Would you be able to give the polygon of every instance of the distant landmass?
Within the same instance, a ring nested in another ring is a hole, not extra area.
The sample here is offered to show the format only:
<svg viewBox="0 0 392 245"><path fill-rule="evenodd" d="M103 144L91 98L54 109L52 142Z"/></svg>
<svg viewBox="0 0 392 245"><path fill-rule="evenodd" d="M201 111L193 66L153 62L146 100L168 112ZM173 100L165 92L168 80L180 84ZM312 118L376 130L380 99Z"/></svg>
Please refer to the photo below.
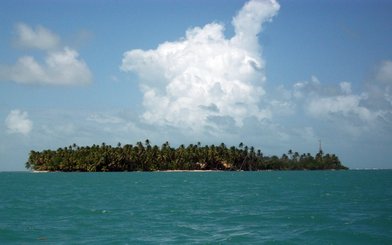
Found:
<svg viewBox="0 0 392 245"><path fill-rule="evenodd" d="M338 157L334 154L324 154L321 149L314 155L307 153L301 154L290 150L286 153L279 156L266 156L259 150L255 150L255 148L246 146L241 142L238 147L233 146L227 147L223 142L219 145L206 145L202 146L200 142L186 146L182 145L176 148L170 146L169 142L166 142L160 146L155 145L151 145L148 139L144 143L138 142L134 145L130 144L122 145L120 143L115 147L106 144L87 146L78 146L75 144L55 150L31 151L25 168L35 171L89 172L143 171L196 170L252 171L267 170L344 170L349 168L342 165Z"/></svg>

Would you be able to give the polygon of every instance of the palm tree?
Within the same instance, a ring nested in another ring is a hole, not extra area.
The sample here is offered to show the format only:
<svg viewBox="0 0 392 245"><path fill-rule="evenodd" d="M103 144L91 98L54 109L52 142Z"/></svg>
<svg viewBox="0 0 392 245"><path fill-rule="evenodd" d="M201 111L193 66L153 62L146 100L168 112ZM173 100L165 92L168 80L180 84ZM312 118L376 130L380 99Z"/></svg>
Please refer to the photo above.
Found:
<svg viewBox="0 0 392 245"><path fill-rule="evenodd" d="M218 146L213 145L201 147L200 141L195 145L191 144L186 147L182 144L177 148L171 148L169 142L165 142L160 149L157 145L152 146L147 138L144 145L139 141L135 146L131 145L124 145L122 148L120 143L114 148L104 143L90 147L80 147L75 144L62 148L58 148L57 151L48 150L44 150L40 152L31 151L25 166L33 170L68 171L130 171L141 170L145 171L175 169L216 169L229 170L233 169L240 170L279 169L348 169L341 164L337 156L333 154L318 152L314 158L310 153L300 155L298 152L293 153L291 149L287 154L291 157L290 158L284 153L281 158L275 156L269 157L262 154L260 150L255 151L253 145L249 148L240 143L239 148L233 146L228 149L223 142Z"/></svg>

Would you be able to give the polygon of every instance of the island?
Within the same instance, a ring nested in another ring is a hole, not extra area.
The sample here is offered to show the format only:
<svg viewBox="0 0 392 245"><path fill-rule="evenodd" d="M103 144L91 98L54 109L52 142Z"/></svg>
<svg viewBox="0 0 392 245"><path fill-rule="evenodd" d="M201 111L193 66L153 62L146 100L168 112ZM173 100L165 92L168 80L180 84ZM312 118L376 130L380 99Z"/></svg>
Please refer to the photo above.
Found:
<svg viewBox="0 0 392 245"><path fill-rule="evenodd" d="M213 170L228 171L249 171L272 170L344 170L349 168L342 165L338 157L334 154L324 154L321 148L314 156L309 153L303 154L290 150L286 153L279 156L266 156L259 150L255 150L255 148L246 146L241 142L238 147L233 146L227 147L223 142L219 145L206 145L202 146L200 142L186 146L182 144L176 148L170 146L169 142L166 142L160 146L155 145L151 145L149 140L145 140L144 144L138 141L135 145L130 144L122 145L119 142L116 147L103 143L100 145L84 146L80 147L75 144L55 150L31 151L27 162L26 163L26 168L38 172L51 172L55 171L68 172L106 172L129 171L174 171L178 170L187 171L209 171Z"/></svg>
<svg viewBox="0 0 392 245"><path fill-rule="evenodd" d="M266 156L259 150L255 150L255 148L246 146L241 142L238 147L233 146L227 147L223 142L219 145L206 145L202 146L200 142L186 146L183 144L175 148L170 146L169 142L166 142L160 146L155 145L151 145L148 139L144 143L138 142L134 145L130 144L122 145L119 142L116 147L102 143L101 145L83 146L72 145L54 150L31 151L28 160L25 165L27 169L39 172L52 172L56 171L67 172L106 172L129 171L174 171L178 170L187 171L209 171L213 170L228 171L250 171L273 170L344 170L349 168L342 165L338 157L334 154L324 154L321 148L314 156L309 153L303 154L290 150L286 153L279 156Z"/></svg>

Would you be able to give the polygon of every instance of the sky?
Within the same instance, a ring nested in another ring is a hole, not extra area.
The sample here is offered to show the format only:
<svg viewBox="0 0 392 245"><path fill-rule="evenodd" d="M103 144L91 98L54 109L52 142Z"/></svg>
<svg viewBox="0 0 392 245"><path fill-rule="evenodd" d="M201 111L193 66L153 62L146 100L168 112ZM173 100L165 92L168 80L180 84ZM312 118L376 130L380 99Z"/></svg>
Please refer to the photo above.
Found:
<svg viewBox="0 0 392 245"><path fill-rule="evenodd" d="M281 155L290 149L302 153L318 153L320 140L324 152L337 154L344 165L353 168L392 168L390 153L392 146L392 44L392 2L385 0L321 0L317 1L305 0L224 0L194 0L94 1L6 0L0 3L0 171L22 171L30 150L58 149L75 143L79 146L105 143L115 145L119 142L132 144L149 139L152 144L160 145L168 140L174 146L193 143L237 145L241 142L261 150L266 155Z"/></svg>

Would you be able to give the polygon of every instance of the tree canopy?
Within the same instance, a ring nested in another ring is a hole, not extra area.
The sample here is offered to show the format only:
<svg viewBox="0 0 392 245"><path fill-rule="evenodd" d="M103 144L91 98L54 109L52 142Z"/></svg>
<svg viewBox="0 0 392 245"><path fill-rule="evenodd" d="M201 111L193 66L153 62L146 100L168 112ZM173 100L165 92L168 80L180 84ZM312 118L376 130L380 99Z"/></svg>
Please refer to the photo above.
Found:
<svg viewBox="0 0 392 245"><path fill-rule="evenodd" d="M148 139L143 143L138 141L135 145L129 144L123 145L119 142L116 147L102 143L101 145L83 146L72 145L54 150L31 151L27 162L26 163L26 168L36 171L57 171L72 172L76 171L85 172L128 171L154 171L177 170L228 170L237 171L241 170L245 171L268 170L311 170L346 169L335 154L324 154L321 150L313 156L311 153L301 154L290 150L281 156L265 156L260 150L256 150L253 146L249 147L240 142L239 147L234 146L228 147L223 143L219 145L206 145L202 146L200 142L186 146L182 144L176 148L171 146L167 141L160 146L152 145Z"/></svg>

